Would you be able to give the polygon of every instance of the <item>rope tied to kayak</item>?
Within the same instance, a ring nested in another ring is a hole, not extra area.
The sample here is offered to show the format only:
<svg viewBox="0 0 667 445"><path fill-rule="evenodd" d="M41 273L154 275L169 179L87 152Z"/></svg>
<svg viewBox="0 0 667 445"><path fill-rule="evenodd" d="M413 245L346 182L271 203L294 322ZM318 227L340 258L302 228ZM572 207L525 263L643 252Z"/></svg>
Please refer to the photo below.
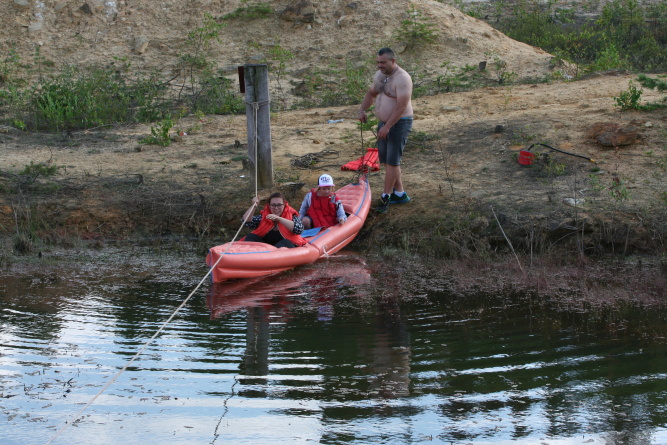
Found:
<svg viewBox="0 0 667 445"><path fill-rule="evenodd" d="M360 183L362 176L370 177L372 170L369 166L364 165L364 158L368 150L371 150L365 146L364 137L364 127L368 127L377 140L377 133L374 131L372 126L367 122L359 122L358 125L360 131L360 135L361 149L362 155L360 159L361 160L361 164L355 174L355 178L354 183L356 184Z"/></svg>
<svg viewBox="0 0 667 445"><path fill-rule="evenodd" d="M244 225L242 222L229 246L225 251L221 253L219 258L190 293L162 324L149 340L147 340L131 359L127 362L125 366L121 369L99 390L97 394L78 411L47 443L47 445L52 443L66 428L78 420L86 409L93 404L96 399L104 393L117 379L145 350L173 319L177 314L187 303L209 277L215 267L238 236Z"/></svg>
<svg viewBox="0 0 667 445"><path fill-rule="evenodd" d="M208 271L191 292L162 324L153 335L143 345L127 363L73 416L65 424L46 444L49 445L63 433L67 428L78 420L83 412L90 406L114 383L145 350L176 316L209 277L214 269L236 240L241 231L245 225L245 221L243 221L234 236L231 242L229 242L227 247L220 255L216 262L210 267ZM257 165L257 138L258 128L257 119L258 111L261 105L269 104L268 100L265 101L246 103L247 106L251 106L253 110L254 126L254 147L255 181L255 196L258 196ZM254 213L257 203L253 202L252 208Z"/></svg>

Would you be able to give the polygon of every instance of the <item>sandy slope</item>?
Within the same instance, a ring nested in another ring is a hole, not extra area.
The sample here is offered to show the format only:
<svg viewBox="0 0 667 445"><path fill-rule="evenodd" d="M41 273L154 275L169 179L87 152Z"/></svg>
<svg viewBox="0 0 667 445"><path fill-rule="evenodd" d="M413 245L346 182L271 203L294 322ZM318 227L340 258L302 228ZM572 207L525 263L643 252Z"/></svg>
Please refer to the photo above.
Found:
<svg viewBox="0 0 667 445"><path fill-rule="evenodd" d="M592 229L591 246L631 238L636 249L663 248L665 202L666 112L619 112L612 98L627 88L632 75L605 72L580 81L492 87L463 93L451 93L415 99L415 128L404 161L404 182L413 199L409 205L392 207L386 216L371 215L363 239L397 244L396 230L417 247L440 226L446 230L466 219L467 230L480 232L502 244L498 224L522 241L529 230L542 232L545 240L569 235L568 227ZM9 185L15 174L31 162L50 162L62 167L52 180L60 183L57 193L46 190L28 197L1 195L0 224L11 232L17 214L25 212L26 199L39 205L50 226L63 225L62 232L92 238L127 235L137 229L149 233L205 233L224 238L237 229L239 216L249 204L254 188L239 158L248 152L245 116L208 116L202 123L187 117L178 126L201 128L168 147L139 145L138 140L149 133L151 126L137 125L80 132L67 136L10 132L0 135L0 164L5 173L0 180ZM179 2L113 2L116 9L92 8L91 13L81 12L82 1L44 2L44 11L15 8L10 1L0 3L0 16L5 20L0 39L15 45L24 54L39 41L44 57L58 64L106 62L112 57L128 57L134 68L172 70L184 36L205 10L218 17L235 9L241 3L223 0ZM378 1L366 2L319 2L313 23L297 24L274 16L264 21L229 25L215 49L221 67L230 68L262 57L246 43L256 41L264 49L277 42L297 55L289 70L290 84L298 84L303 69L325 68L329 63L370 63L374 48L391 41L392 31L408 9L408 1ZM372 134L360 134L354 122L356 106L276 112L271 119L276 183L297 202L322 171L330 172L340 184L353 177L338 166L361 155ZM438 44L401 53L402 66L418 64L423 72L437 76L444 61L474 65L493 56L501 57L519 77L541 78L554 71L547 53L504 37L484 23L435 1L419 0L412 3L439 28ZM550 158L563 174L539 166L521 167L516 163L516 151L538 142L594 158L598 163L552 152ZM589 138L590 129L599 122L633 125L641 136L637 143L622 147L604 147ZM292 161L307 154L317 155L311 169L297 168ZM629 199L614 199L609 192L615 181L621 181ZM621 221L625 230L604 238L610 220ZM566 198L584 199L584 205L575 209L562 201ZM380 190L381 175L370 178L374 191ZM644 100L656 100L661 96L646 90ZM328 119L345 119L341 124L326 124ZM278 1L276 11L291 3ZM149 42L140 52L137 42ZM294 190L292 183L305 185Z"/></svg>

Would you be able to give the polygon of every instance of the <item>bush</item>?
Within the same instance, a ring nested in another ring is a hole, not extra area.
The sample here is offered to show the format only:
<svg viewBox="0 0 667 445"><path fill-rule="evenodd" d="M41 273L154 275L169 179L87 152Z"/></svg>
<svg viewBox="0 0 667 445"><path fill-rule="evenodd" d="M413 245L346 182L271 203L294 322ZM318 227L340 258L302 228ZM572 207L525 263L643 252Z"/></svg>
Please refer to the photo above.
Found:
<svg viewBox="0 0 667 445"><path fill-rule="evenodd" d="M138 141L143 144L153 145L168 146L171 144L171 139L169 133L174 124L171 118L166 118L157 126L151 126L151 135L145 138Z"/></svg>
<svg viewBox="0 0 667 445"><path fill-rule="evenodd" d="M165 114L164 110L166 85L160 83L155 76L131 81L117 70L96 68L85 69L74 67L66 67L61 73L40 78L36 83L26 88L20 88L15 85L9 85L0 92L0 100L5 107L6 121L17 128L55 131L84 129L99 126L131 121L147 122L162 118Z"/></svg>
<svg viewBox="0 0 667 445"><path fill-rule="evenodd" d="M36 163L32 160L29 165L25 165L23 169L19 173L19 175L26 177L25 183L33 183L40 177L49 177L55 175L60 167L51 163L50 161L45 163Z"/></svg>
<svg viewBox="0 0 667 445"><path fill-rule="evenodd" d="M634 69L645 71L663 70L667 69L667 50L664 27L667 23L667 10L664 5L643 7L635 0L615 0L606 4L599 19L595 22L595 29L606 36L610 42L623 50L624 57L628 59ZM649 20L649 16L653 17L653 25ZM654 26L661 23L662 27Z"/></svg>
<svg viewBox="0 0 667 445"><path fill-rule="evenodd" d="M299 105L308 107L315 106L334 106L358 104L362 101L368 88L373 73L370 68L370 65L357 67L352 66L348 62L341 71L333 65L327 72L329 77L333 79L343 79L340 81L332 81L325 79L321 72L317 72L306 77L302 90L299 94L305 99Z"/></svg>
<svg viewBox="0 0 667 445"><path fill-rule="evenodd" d="M422 75L415 69L410 71L414 83L413 92L413 97L419 97L447 92L456 92L467 91L484 85L488 83L477 66L467 65L460 67L453 65L451 61L444 61L439 68L444 68L444 72L433 78Z"/></svg>
<svg viewBox="0 0 667 445"><path fill-rule="evenodd" d="M217 75L213 75L206 77L201 80L201 91L194 111L206 114L239 114L245 112L245 103L242 95L234 91L232 87L233 82L223 76L219 71Z"/></svg>
<svg viewBox="0 0 667 445"><path fill-rule="evenodd" d="M615 105L619 107L621 111L625 111L633 109L636 110L642 109L640 102L641 95L643 94L643 90L637 87L636 83L630 80L628 90L624 91L621 91L618 97L612 97L615 101Z"/></svg>
<svg viewBox="0 0 667 445"><path fill-rule="evenodd" d="M121 122L127 120L131 103L131 99L123 78L113 72L96 69L84 71L71 67L56 77L42 80L34 90L30 103L33 110L33 125L39 129L55 130L88 128L109 123Z"/></svg>
<svg viewBox="0 0 667 445"><path fill-rule="evenodd" d="M178 93L177 103L188 102L190 107L196 111L199 99L203 90L202 79L209 79L212 75L213 65L213 61L209 59L209 53L214 42L220 42L219 34L224 25L217 22L209 13L205 13L202 24L188 33L187 38L183 46L183 52L179 55L181 72L183 73L182 81L180 89Z"/></svg>
<svg viewBox="0 0 667 445"><path fill-rule="evenodd" d="M396 31L394 35L396 39L405 43L407 47L414 48L426 44L435 42L437 39L436 25L423 20L421 12L413 6L407 13L407 18L402 21L400 26Z"/></svg>
<svg viewBox="0 0 667 445"><path fill-rule="evenodd" d="M324 91L322 104L325 106L348 105L361 103L367 91L371 75L370 71L365 67L353 67L348 63L340 74L342 82L335 84L333 88L326 88Z"/></svg>
<svg viewBox="0 0 667 445"><path fill-rule="evenodd" d="M13 48L8 51L8 54L0 59L0 84L5 84L12 83L17 80L16 75L20 62L20 58Z"/></svg>
<svg viewBox="0 0 667 445"><path fill-rule="evenodd" d="M661 79L665 79L665 76L659 76L659 78L651 78L644 74L640 74L638 77L638 81L640 82L642 86L652 89L656 89L659 91L667 91L667 81Z"/></svg>
<svg viewBox="0 0 667 445"><path fill-rule="evenodd" d="M231 88L231 82L212 69L214 65L207 55L222 26L210 14L205 14L203 24L188 33L183 52L179 57L183 75L180 79L163 79L160 74L154 73L133 78L128 74L129 63L121 67L114 66L85 68L70 66L57 73L41 73L33 85L24 86L17 79L21 77L16 71L20 57L12 51L5 57L0 59L0 104L6 122L20 129L59 131L83 129L126 122L155 122L168 119L178 109L211 113L239 113L245 110L242 98L234 94ZM42 62L38 52L35 58L40 68L53 68Z"/></svg>
<svg viewBox="0 0 667 445"><path fill-rule="evenodd" d="M129 88L129 94L132 100L128 116L128 120L133 120L139 122L154 122L166 118L171 114L172 102L167 96L169 85L161 80L158 73L153 73L145 77L141 77L132 82Z"/></svg>
<svg viewBox="0 0 667 445"><path fill-rule="evenodd" d="M665 76L658 76L658 78L651 78L644 74L639 74L638 81L643 87L651 89L655 89L661 92L667 91L667 81L663 80L667 77ZM667 107L667 97L663 97L662 102L656 103L649 103L643 107L647 109L662 108Z"/></svg>
<svg viewBox="0 0 667 445"><path fill-rule="evenodd" d="M630 69L655 72L667 70L667 7L664 3L642 6L635 0L613 0L604 6L600 16L595 20L574 20L570 11L553 9L553 3L518 3L510 18L499 22L496 26L511 38L543 49L570 61L587 66L589 70Z"/></svg>
<svg viewBox="0 0 667 445"><path fill-rule="evenodd" d="M268 66L268 72L275 81L277 86L277 94L274 95L275 99L271 106L272 109L279 109L281 108L275 105L281 102L286 102L282 82L285 75L288 64L295 57L293 53L287 49L283 48L279 43L277 43L270 46L268 50L268 54L262 57L262 62ZM252 42L248 45L255 50L262 51L261 45L257 42Z"/></svg>

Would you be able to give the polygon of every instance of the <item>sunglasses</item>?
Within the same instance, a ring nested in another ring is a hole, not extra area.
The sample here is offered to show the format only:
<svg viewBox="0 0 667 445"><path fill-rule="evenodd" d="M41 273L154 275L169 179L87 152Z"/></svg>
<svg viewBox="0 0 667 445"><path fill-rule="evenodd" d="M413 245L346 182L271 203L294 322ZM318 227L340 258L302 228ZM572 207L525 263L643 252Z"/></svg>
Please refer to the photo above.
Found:
<svg viewBox="0 0 667 445"><path fill-rule="evenodd" d="M282 204L270 204L270 207L279 208L285 205L281 203Z"/></svg>

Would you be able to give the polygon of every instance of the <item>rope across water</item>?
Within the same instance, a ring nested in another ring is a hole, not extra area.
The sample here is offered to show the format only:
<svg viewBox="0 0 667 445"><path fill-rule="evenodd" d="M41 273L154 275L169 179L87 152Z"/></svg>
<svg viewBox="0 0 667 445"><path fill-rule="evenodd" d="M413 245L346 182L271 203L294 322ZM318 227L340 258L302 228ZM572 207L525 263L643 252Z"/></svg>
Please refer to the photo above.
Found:
<svg viewBox="0 0 667 445"><path fill-rule="evenodd" d="M95 402L96 399L104 393L120 376L145 350L175 317L178 313L187 303L202 285L209 277L214 269L236 240L241 231L244 226L243 222L225 250L221 252L218 259L191 292L162 324L149 340L147 340L131 359L99 390L97 394L90 399L59 431L47 442L47 445L51 444L56 439L71 425L79 419L84 411ZM260 103L248 103L248 105L253 107L255 125L254 144L255 166L255 197L257 195L257 113ZM257 204L253 202L253 211Z"/></svg>

